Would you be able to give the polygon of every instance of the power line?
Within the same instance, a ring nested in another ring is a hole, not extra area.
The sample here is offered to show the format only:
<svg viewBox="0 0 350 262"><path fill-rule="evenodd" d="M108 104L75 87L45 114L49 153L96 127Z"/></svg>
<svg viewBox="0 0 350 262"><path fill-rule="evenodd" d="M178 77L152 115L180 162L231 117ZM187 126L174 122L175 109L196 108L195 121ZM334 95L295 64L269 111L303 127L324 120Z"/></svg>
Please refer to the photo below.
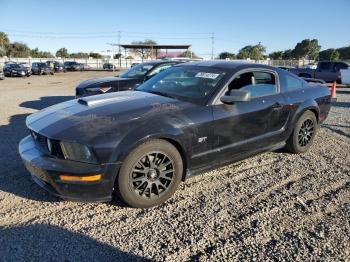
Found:
<svg viewBox="0 0 350 262"><path fill-rule="evenodd" d="M90 36L109 35L113 35L123 32L121 33L125 33L128 35L132 36L136 35L139 36L143 35L147 36L166 35L184 35L182 36L191 35L208 35L211 33L195 32L185 32L181 33L163 32L143 32L129 31L119 30L115 31L95 32L83 32L85 33L79 32L54 32L56 33L48 32L31 31L17 30L10 30L2 28L0 30L7 32L11 34L15 33L19 33L29 35L38 35L59 36Z"/></svg>
<svg viewBox="0 0 350 262"><path fill-rule="evenodd" d="M35 35L31 34L13 33L8 33L9 36L21 37L32 38L53 39L88 39L109 38L113 38L117 36L118 36L119 39L119 33L114 34L90 36L82 36L76 35L78 36L70 35ZM200 40L209 39L212 37L156 37L154 36L149 38L168 40L196 40L194 39ZM125 37L133 38L144 39L145 37L133 35L122 35Z"/></svg>

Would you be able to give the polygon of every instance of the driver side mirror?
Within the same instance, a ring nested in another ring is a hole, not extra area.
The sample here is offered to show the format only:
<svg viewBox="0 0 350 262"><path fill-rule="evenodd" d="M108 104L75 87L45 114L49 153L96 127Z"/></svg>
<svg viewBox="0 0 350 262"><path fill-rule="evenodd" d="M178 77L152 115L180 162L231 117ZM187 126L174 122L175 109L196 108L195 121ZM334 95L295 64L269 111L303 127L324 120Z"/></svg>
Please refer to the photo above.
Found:
<svg viewBox="0 0 350 262"><path fill-rule="evenodd" d="M222 96L220 99L221 102L225 104L232 104L236 102L246 102L251 100L251 96L250 92L239 90L231 90L229 94L227 95Z"/></svg>

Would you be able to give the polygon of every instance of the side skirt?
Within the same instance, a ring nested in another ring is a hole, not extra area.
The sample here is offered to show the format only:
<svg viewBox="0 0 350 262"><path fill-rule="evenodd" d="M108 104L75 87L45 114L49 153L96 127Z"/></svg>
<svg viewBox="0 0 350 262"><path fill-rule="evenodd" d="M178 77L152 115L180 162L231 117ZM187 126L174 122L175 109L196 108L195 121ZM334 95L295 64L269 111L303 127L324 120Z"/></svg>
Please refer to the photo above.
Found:
<svg viewBox="0 0 350 262"><path fill-rule="evenodd" d="M218 162L218 164L216 164L193 170L187 169L186 172L186 176L184 180L201 174L221 167L240 161L249 157L251 157L261 153L274 151L285 147L286 143L287 142L282 142L277 144L276 144L262 148L243 154L236 156L231 159L224 162Z"/></svg>

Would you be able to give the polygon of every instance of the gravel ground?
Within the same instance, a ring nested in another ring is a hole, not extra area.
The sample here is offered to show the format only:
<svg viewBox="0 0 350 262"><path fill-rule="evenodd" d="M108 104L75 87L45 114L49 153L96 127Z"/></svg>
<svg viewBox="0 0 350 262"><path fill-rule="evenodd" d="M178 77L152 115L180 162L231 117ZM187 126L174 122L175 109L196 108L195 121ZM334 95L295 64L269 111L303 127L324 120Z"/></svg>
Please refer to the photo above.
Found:
<svg viewBox="0 0 350 262"><path fill-rule="evenodd" d="M0 80L0 158L2 169L0 173L0 261L96 261L139 260L176 261L189 260L196 261L249 259L250 260L349 261L350 249L350 89L338 89L338 102L334 103L328 119L319 131L313 147L307 154L293 155L282 151L265 153L194 178L182 183L174 196L163 205L146 210L128 208L116 199L111 203L101 204L66 202L51 196L33 183L21 162L17 150L18 141L27 134L25 127L25 116L47 106L73 98L75 84L87 78L114 74L106 72L83 72L25 78Z"/></svg>

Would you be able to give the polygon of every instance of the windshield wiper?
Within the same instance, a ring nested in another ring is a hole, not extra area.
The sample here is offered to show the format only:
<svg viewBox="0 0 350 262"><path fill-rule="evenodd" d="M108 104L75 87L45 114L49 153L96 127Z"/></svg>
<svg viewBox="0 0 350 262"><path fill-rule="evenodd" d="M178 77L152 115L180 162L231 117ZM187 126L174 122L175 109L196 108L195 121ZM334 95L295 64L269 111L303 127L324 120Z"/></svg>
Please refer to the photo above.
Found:
<svg viewBox="0 0 350 262"><path fill-rule="evenodd" d="M152 91L146 90L148 91L144 91L147 92L158 95L167 97L171 98L176 99L176 97L171 95L170 94L159 91Z"/></svg>

